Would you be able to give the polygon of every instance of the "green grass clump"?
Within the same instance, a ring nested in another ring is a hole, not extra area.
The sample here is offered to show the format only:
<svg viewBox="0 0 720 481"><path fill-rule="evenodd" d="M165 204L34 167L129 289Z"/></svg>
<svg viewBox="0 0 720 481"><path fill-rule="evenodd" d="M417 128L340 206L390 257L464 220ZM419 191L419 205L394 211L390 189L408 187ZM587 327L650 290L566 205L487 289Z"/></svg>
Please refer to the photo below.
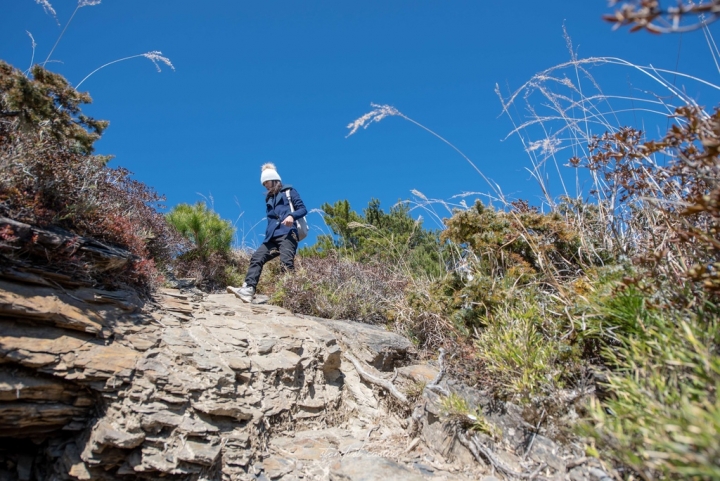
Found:
<svg viewBox="0 0 720 481"><path fill-rule="evenodd" d="M555 340L543 335L540 329L542 322L533 306L529 306L529 311L512 310L497 316L480 334L475 341L478 356L484 361L486 370L500 387L502 392L508 395L516 395L526 400L543 392L547 394L561 387L561 378L563 367L558 358L564 349L569 350L570 348Z"/></svg>
<svg viewBox="0 0 720 481"><path fill-rule="evenodd" d="M600 306L608 325L616 326L614 342L608 344L603 353L609 365L614 368L608 378L606 388L611 395L606 399L591 402L590 418L581 429L583 433L595 439L598 447L621 463L649 478L661 476L676 479L720 479L720 400L717 395L720 384L720 357L717 349L720 333L715 304L707 304L700 311L649 308L646 297L631 288Z"/></svg>
<svg viewBox="0 0 720 481"><path fill-rule="evenodd" d="M472 409L465 398L455 393L451 393L441 399L441 406L444 416L453 417L459 419L467 428L477 432L481 432L495 438L499 438L501 434L500 429L486 419L479 407Z"/></svg>

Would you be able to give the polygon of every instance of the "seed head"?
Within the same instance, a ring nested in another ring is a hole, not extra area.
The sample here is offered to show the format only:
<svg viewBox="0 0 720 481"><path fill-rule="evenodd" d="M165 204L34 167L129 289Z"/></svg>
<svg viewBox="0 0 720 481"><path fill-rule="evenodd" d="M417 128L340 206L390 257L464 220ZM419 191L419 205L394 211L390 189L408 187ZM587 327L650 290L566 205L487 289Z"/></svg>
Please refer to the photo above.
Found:
<svg viewBox="0 0 720 481"><path fill-rule="evenodd" d="M380 105L371 103L371 106L375 108L348 125L347 128L351 129L346 138L352 135L360 128L366 129L371 123L380 121L386 117L391 116L403 116L398 110L391 106L387 105Z"/></svg>
<svg viewBox="0 0 720 481"><path fill-rule="evenodd" d="M45 13L50 15L58 22L56 12L48 0L35 0L37 4L38 4L43 7Z"/></svg>
<svg viewBox="0 0 720 481"><path fill-rule="evenodd" d="M157 62L162 62L168 66L174 71L176 71L170 60L166 57L162 56L162 52L158 51L150 51L141 55L151 60L155 66L158 72L162 72L160 66Z"/></svg>

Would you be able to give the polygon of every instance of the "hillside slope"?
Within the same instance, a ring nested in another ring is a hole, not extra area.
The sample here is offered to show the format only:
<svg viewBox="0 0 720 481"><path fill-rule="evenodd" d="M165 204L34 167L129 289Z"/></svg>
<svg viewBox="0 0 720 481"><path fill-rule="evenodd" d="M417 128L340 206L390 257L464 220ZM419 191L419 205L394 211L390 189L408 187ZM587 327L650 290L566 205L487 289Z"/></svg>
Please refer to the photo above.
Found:
<svg viewBox="0 0 720 481"><path fill-rule="evenodd" d="M443 376L437 366L415 363L412 344L401 336L372 325L295 316L283 308L259 304L245 304L229 294L204 294L197 290L162 289L148 302L131 291L106 291L79 284L60 274L17 265L0 268L0 479L27 480L62 479L317 479L348 480L375 479L481 479L485 473L507 478L542 474L558 479L590 479L591 465L573 447L563 447L533 432L513 405L494 405L480 393ZM486 426L494 426L492 436L466 429L472 423L461 413L448 411L448 397L485 406Z"/></svg>

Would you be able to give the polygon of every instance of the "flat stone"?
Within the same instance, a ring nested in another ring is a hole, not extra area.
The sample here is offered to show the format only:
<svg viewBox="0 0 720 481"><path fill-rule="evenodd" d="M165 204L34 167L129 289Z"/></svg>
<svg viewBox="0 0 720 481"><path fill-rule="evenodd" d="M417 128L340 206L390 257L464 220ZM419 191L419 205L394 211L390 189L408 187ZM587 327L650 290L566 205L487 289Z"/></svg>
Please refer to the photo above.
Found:
<svg viewBox="0 0 720 481"><path fill-rule="evenodd" d="M315 461L337 455L337 445L332 443L327 439L297 438L289 438L281 437L272 440L272 445L280 448L284 451L292 454L293 459L308 461Z"/></svg>
<svg viewBox="0 0 720 481"><path fill-rule="evenodd" d="M39 368L50 364L54 364L57 360L57 356L51 354L34 352L22 349L18 349L7 353L6 358L10 360L18 362L24 366L32 368Z"/></svg>
<svg viewBox="0 0 720 481"><path fill-rule="evenodd" d="M549 439L540 435L536 435L533 444L530 454L530 459L539 463L543 462L549 465L553 469L564 472L566 469L566 465L562 458L557 455L557 445Z"/></svg>
<svg viewBox="0 0 720 481"><path fill-rule="evenodd" d="M167 297L184 300L190 299L188 295L184 294L177 288L161 288L157 290L163 297Z"/></svg>
<svg viewBox="0 0 720 481"><path fill-rule="evenodd" d="M176 396L166 393L163 391L157 394L152 398L169 404L179 404L181 405L187 403L187 398L183 397Z"/></svg>
<svg viewBox="0 0 720 481"><path fill-rule="evenodd" d="M93 430L92 435L92 440L99 445L108 446L124 449L131 449L140 445L145 439L145 433L141 432L135 433L126 432L107 421L100 421Z"/></svg>
<svg viewBox="0 0 720 481"><path fill-rule="evenodd" d="M294 462L286 458L275 456L270 456L262 461L262 466L267 476L272 480L280 478L292 472L294 468Z"/></svg>
<svg viewBox="0 0 720 481"><path fill-rule="evenodd" d="M229 367L235 371L241 371L241 372L250 370L251 366L251 360L245 357L232 356L224 358L226 361Z"/></svg>
<svg viewBox="0 0 720 481"><path fill-rule="evenodd" d="M258 354L267 354L271 352L273 348L277 343L277 339L261 339L257 341L257 350Z"/></svg>
<svg viewBox="0 0 720 481"><path fill-rule="evenodd" d="M192 355L192 363L198 370L203 371L214 371L222 369L221 365L216 358L210 358L206 352L201 350L196 350Z"/></svg>
<svg viewBox="0 0 720 481"><path fill-rule="evenodd" d="M203 443L189 440L184 443L182 450L178 454L178 459L191 463L207 466L212 465L220 453L222 446L219 440L212 440L215 442Z"/></svg>
<svg viewBox="0 0 720 481"><path fill-rule="evenodd" d="M190 303L182 299L178 298L174 298L166 297L163 301L163 306L165 310L171 311L189 314L193 311L193 309Z"/></svg>
<svg viewBox="0 0 720 481"><path fill-rule="evenodd" d="M89 400L84 394L79 386L66 382L59 378L42 377L34 376L31 371L15 369L11 372L6 371L0 366L0 401L31 401L60 402L78 406L79 398ZM83 405L88 405L86 401L79 401Z"/></svg>
<svg viewBox="0 0 720 481"><path fill-rule="evenodd" d="M75 354L83 348L87 348L86 344L93 341L85 335L49 326L44 328L24 325L18 322L0 322L0 357L7 357L16 362L33 367L45 366L51 355L53 358L71 353L74 361Z"/></svg>
<svg viewBox="0 0 720 481"><path fill-rule="evenodd" d="M143 335L131 335L126 338L132 345L135 350L140 351L145 351L154 347L157 345L158 339L154 338L147 337Z"/></svg>
<svg viewBox="0 0 720 481"><path fill-rule="evenodd" d="M472 464L476 462L472 453L464 446L460 443L451 431L448 431L446 427L439 418L432 416L433 422L427 422L423 427L422 436L426 444L447 460L458 461L463 464Z"/></svg>
<svg viewBox="0 0 720 481"><path fill-rule="evenodd" d="M133 470L140 473L157 471L167 473L171 472L176 468L177 464L176 460L172 457L167 456L164 452L153 446L144 445L141 452L142 454L141 462L137 465L133 466Z"/></svg>
<svg viewBox="0 0 720 481"><path fill-rule="evenodd" d="M426 364L405 366L398 369L399 374L419 383L430 383L435 379L439 371L435 368Z"/></svg>
<svg viewBox="0 0 720 481"><path fill-rule="evenodd" d="M404 360L413 349L412 343L407 339L395 333L388 331L382 327L351 321L329 320L314 318L320 323L341 336L345 342L349 344L355 354L361 359L381 371L392 371L397 361Z"/></svg>
<svg viewBox="0 0 720 481"><path fill-rule="evenodd" d="M170 346L191 346L195 347L196 343L188 334L184 329L177 328L173 329L167 329L162 337L163 342Z"/></svg>
<svg viewBox="0 0 720 481"><path fill-rule="evenodd" d="M177 427L183 422L184 418L183 416L166 411L160 411L162 412L157 412L147 415L141 417L141 425L142 429L149 431L159 427L168 426L173 427Z"/></svg>
<svg viewBox="0 0 720 481"><path fill-rule="evenodd" d="M166 362L164 358L144 358L139 361L137 365L137 369L146 373L150 373L152 376L152 378L165 378L169 375L169 371L168 367L170 363Z"/></svg>
<svg viewBox="0 0 720 481"><path fill-rule="evenodd" d="M168 405L161 403L156 402L152 403L137 403L131 404L130 408L136 413L145 414L150 414L159 412L164 411L168 409Z"/></svg>
<svg viewBox="0 0 720 481"><path fill-rule="evenodd" d="M67 404L48 402L1 402L0 407L0 431L4 437L24 438L61 430L76 419L83 419L88 415L87 407L76 407Z"/></svg>
<svg viewBox="0 0 720 481"><path fill-rule="evenodd" d="M298 355L290 351L284 350L282 351L265 356L257 355L250 358L253 364L257 366L263 372L286 371L294 371L300 363L301 359Z"/></svg>
<svg viewBox="0 0 720 481"><path fill-rule="evenodd" d="M421 481L425 479L422 475L390 460L369 453L356 456L346 456L341 458L330 466L330 473L329 477L330 481L373 481L382 480L405 481Z"/></svg>
<svg viewBox="0 0 720 481"><path fill-rule="evenodd" d="M0 280L0 315L34 319L53 323L64 328L95 334L101 332L105 324L100 313L84 307L82 302L75 299L59 290L52 288L13 283Z"/></svg>
<svg viewBox="0 0 720 481"><path fill-rule="evenodd" d="M125 370L129 371L133 370L138 360L142 354L130 348L117 343L113 343L108 345L96 345L85 351L81 351L77 356L75 360L75 365L82 368L91 369L99 373L106 373L111 374L118 373Z"/></svg>
<svg viewBox="0 0 720 481"><path fill-rule="evenodd" d="M215 401L202 401L192 402L193 408L201 412L212 415L230 417L242 421L261 417L262 414L256 409L249 406L243 405L231 400L219 400Z"/></svg>
<svg viewBox="0 0 720 481"><path fill-rule="evenodd" d="M201 435L209 433L215 433L219 431L218 427L208 423L200 419L192 418L188 417L184 417L183 420L178 427L179 430L190 435Z"/></svg>
<svg viewBox="0 0 720 481"><path fill-rule="evenodd" d="M221 327L210 327L210 331L215 340L229 345L235 347L247 348L249 344L248 339L248 334L244 331L228 327L223 323Z"/></svg>

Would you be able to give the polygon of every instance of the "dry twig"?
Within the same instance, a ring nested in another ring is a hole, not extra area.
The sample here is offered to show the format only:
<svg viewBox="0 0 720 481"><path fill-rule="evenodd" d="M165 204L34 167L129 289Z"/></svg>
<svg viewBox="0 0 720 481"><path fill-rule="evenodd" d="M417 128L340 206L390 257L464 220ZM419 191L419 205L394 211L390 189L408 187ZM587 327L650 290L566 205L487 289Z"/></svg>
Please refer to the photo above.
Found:
<svg viewBox="0 0 720 481"><path fill-rule="evenodd" d="M532 473L519 473L506 465L496 457L490 450L480 443L476 436L468 438L464 432L460 431L457 434L458 440L471 452L478 462L483 462L482 457L493 467L507 476L515 478L526 479L535 479L540 471L547 465L542 462Z"/></svg>
<svg viewBox="0 0 720 481"><path fill-rule="evenodd" d="M444 364L444 357L446 353L445 349L441 348L439 349L440 355L438 361L439 371L437 375L431 383L427 384L425 388L439 393L448 397L449 393L445 388L438 386L446 371Z"/></svg>

